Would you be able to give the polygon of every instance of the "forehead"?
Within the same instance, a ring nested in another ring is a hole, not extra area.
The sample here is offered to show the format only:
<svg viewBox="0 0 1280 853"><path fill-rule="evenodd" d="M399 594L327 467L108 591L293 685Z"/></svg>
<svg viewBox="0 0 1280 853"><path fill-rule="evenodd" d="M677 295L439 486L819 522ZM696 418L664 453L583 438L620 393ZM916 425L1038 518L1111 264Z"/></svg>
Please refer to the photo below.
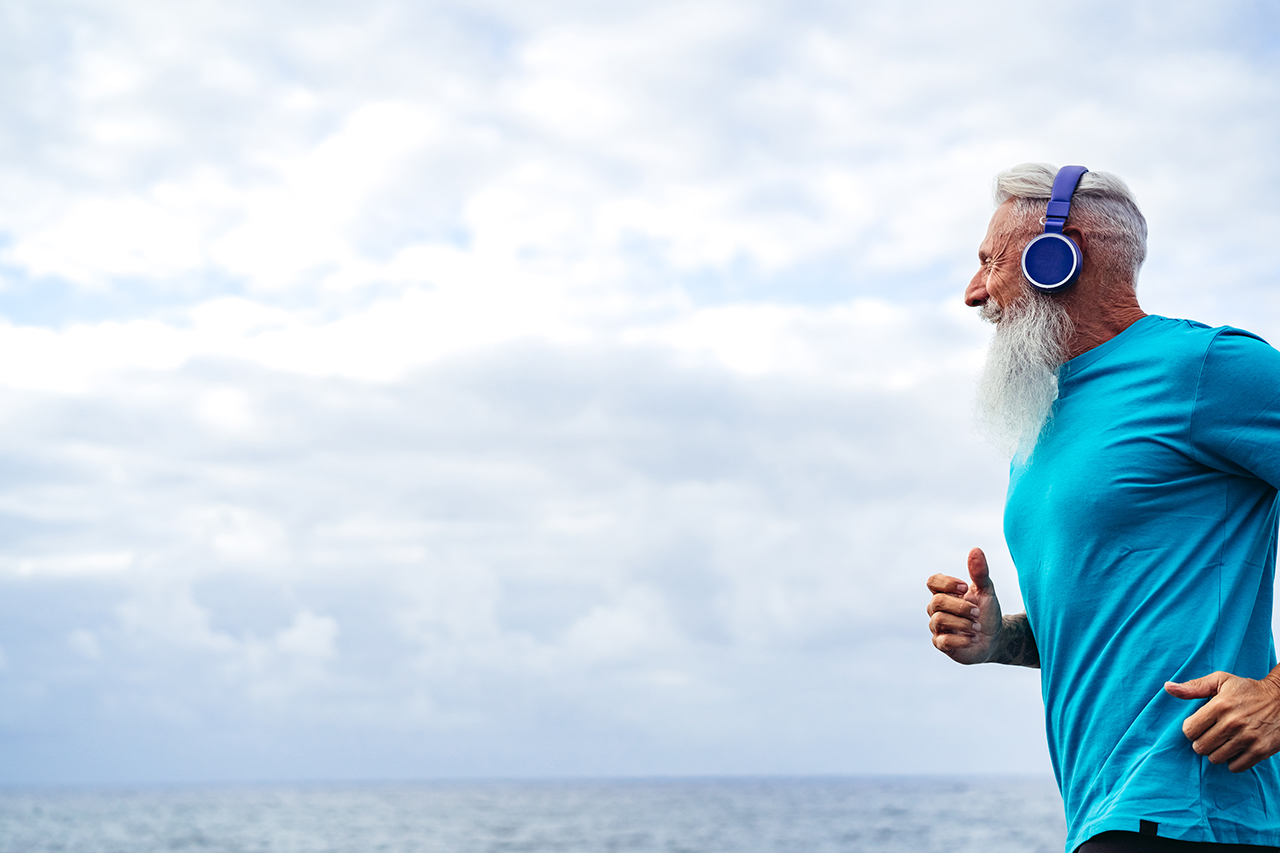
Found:
<svg viewBox="0 0 1280 853"><path fill-rule="evenodd" d="M1020 230L1016 227L1014 212L1014 199L1008 199L997 207L992 216L984 239L979 250L984 254L990 254L1006 245L1011 239L1017 236L1016 232Z"/></svg>

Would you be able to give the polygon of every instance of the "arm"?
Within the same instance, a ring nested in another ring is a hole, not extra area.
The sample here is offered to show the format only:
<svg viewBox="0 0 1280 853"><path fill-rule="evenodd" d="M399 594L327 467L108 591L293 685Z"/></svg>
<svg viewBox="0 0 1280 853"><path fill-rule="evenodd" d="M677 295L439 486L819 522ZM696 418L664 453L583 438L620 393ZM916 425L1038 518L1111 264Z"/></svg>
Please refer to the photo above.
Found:
<svg viewBox="0 0 1280 853"><path fill-rule="evenodd" d="M1253 476L1280 488L1280 454L1275 453L1280 430L1280 353L1250 334L1230 330L1217 335L1204 360L1197 392L1198 398L1191 424L1195 447L1205 465L1245 476ZM1195 752L1215 764L1227 764L1231 772L1243 772L1280 751L1280 666L1258 680L1219 671L1181 683L1167 682L1164 689L1171 695L1184 700L1208 699L1183 721L1182 729Z"/></svg>
<svg viewBox="0 0 1280 853"><path fill-rule="evenodd" d="M991 662L1034 668L1040 668L1040 659L1037 645L1025 612L1011 617L1004 617L1000 641L992 655Z"/></svg>
<svg viewBox="0 0 1280 853"><path fill-rule="evenodd" d="M1192 743L1193 750L1216 764L1227 763L1231 772L1243 772L1280 751L1280 665L1259 681L1220 671L1181 683L1167 682L1164 688L1169 694L1182 699L1210 698L1207 702L1185 720L1182 727L1184 734Z"/></svg>
<svg viewBox="0 0 1280 853"><path fill-rule="evenodd" d="M969 553L968 562L969 583L947 575L936 574L928 579L927 586L933 594L927 609L934 646L959 663L968 664L991 662L1039 668L1039 654L1026 614L1004 617L989 574L985 554L977 547Z"/></svg>

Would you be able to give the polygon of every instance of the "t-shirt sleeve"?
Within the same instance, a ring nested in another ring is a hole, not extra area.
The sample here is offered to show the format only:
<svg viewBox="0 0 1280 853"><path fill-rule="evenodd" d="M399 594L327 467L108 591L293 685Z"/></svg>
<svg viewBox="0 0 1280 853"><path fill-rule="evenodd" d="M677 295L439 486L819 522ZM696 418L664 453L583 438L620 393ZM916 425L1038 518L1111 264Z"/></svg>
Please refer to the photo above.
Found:
<svg viewBox="0 0 1280 853"><path fill-rule="evenodd" d="M1280 352L1252 334L1225 328L1209 345L1202 364L1191 422L1191 443L1207 465L1244 476L1255 476L1280 489Z"/></svg>

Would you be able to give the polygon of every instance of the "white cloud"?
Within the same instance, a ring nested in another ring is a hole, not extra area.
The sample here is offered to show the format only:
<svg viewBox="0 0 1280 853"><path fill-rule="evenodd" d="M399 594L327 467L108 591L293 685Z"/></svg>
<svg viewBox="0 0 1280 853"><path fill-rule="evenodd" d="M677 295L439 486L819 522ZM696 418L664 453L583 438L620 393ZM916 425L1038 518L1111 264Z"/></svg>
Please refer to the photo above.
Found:
<svg viewBox="0 0 1280 853"><path fill-rule="evenodd" d="M45 556L18 556L6 557L0 563L8 569L8 573L21 577L90 577L106 574L118 574L126 572L136 565L136 555L129 551L89 553L70 553L63 552Z"/></svg>
<svg viewBox="0 0 1280 853"><path fill-rule="evenodd" d="M292 624L278 633L275 639L277 648L284 654L319 660L331 659L335 652L335 642L338 635L338 624L332 617L318 616L308 611L304 610L298 612Z"/></svg>
<svg viewBox="0 0 1280 853"><path fill-rule="evenodd" d="M93 661L100 660L102 656L102 651L99 641L94 633L85 629L78 629L71 632L67 638L67 642L75 652L87 660Z"/></svg>
<svg viewBox="0 0 1280 853"><path fill-rule="evenodd" d="M194 543L207 548L218 558L232 563L243 562L265 562L278 563L286 561L290 555L287 530L278 521L260 512L236 506L216 505L194 507L182 513L179 526Z"/></svg>
<svg viewBox="0 0 1280 853"><path fill-rule="evenodd" d="M169 370L179 367L190 357L190 350L179 331L173 327L153 320L138 319L125 322L85 323L58 330L36 326L16 326L0 321L0 382L12 388L82 393L100 383L110 374L132 369Z"/></svg>
<svg viewBox="0 0 1280 853"><path fill-rule="evenodd" d="M201 394L197 406L198 416L213 428L231 433L243 433L252 430L256 422L251 398L241 389L230 387L224 387L209 390Z"/></svg>
<svg viewBox="0 0 1280 853"><path fill-rule="evenodd" d="M660 598L641 588L624 591L617 603L596 606L569 626L563 641L570 654L594 664L632 661L671 646L676 639L666 617L664 605Z"/></svg>
<svg viewBox="0 0 1280 853"><path fill-rule="evenodd" d="M361 106L349 117L345 126L303 157L270 164L281 175L282 186L251 190L241 198L245 221L211 244L214 257L230 271L246 277L254 287L277 288L297 283L300 276L311 274L325 282L331 270L347 267L358 257L350 233L375 193L393 183L415 155L439 133L439 121L422 108L407 104L386 103Z"/></svg>
<svg viewBox="0 0 1280 853"><path fill-rule="evenodd" d="M4 258L7 263L20 267L35 277L55 276L92 287L103 288L120 278L143 277L158 280L179 276L199 267L203 259L203 229L183 203L174 205L164 198L166 188L160 187L151 198L91 198L75 202L58 221L24 235L22 241L9 249Z"/></svg>
<svg viewBox="0 0 1280 853"><path fill-rule="evenodd" d="M1129 178L1153 223L1152 259L1142 287L1154 310L1265 327L1273 301L1277 117L1271 55L1243 44L1245 4L1088 5L1069 21L1016 4L855 4L827 9L774 3L469 4L171 4L64 2L0 29L0 81L7 118L0 142L0 406L7 430L0 490L0 569L9 595L48 620L6 633L6 714L104 738L149 736L112 713L185 734L276 730L295 755L342 736L401 760L426 773L931 770L921 732L938 723L939 693L1035 709L1034 686L1011 673L948 670L924 638L924 576L988 545L1010 604L1017 596L999 534L1004 464L969 435L968 390L987 332L959 302L987 215L989 176L1018 160L1079 161ZM1037 723L970 722L1015 744L982 769L1044 770ZM1044 94L1044 32L1070 57L1068 82ZM225 772L240 779L261 769L255 755L227 752ZM90 698L73 709L51 708L57 678ZM894 756L862 733L874 729L907 746ZM863 683L892 683L893 694L869 703Z"/></svg>

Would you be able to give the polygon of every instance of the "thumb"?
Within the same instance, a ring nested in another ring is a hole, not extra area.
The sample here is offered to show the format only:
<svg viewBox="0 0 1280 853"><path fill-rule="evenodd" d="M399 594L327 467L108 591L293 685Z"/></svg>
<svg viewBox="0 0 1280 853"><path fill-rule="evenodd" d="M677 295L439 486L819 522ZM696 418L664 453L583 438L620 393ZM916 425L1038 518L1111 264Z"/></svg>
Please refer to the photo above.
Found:
<svg viewBox="0 0 1280 853"><path fill-rule="evenodd" d="M975 590L980 593L990 593L992 586L989 575L988 565L984 552L979 548L973 548L968 554L968 572Z"/></svg>
<svg viewBox="0 0 1280 853"><path fill-rule="evenodd" d="M1208 675L1193 679L1180 683L1170 681L1165 683L1164 688L1171 695L1177 698L1187 699L1205 698L1215 696L1230 674L1223 672L1215 672Z"/></svg>

